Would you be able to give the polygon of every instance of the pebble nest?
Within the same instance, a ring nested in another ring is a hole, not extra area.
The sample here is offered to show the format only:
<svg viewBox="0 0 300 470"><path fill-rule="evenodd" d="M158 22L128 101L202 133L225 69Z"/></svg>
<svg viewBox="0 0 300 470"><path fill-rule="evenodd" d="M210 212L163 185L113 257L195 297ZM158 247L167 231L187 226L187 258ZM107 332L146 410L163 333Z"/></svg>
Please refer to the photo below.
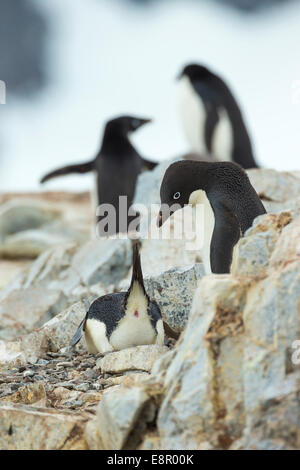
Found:
<svg viewBox="0 0 300 470"><path fill-rule="evenodd" d="M141 373L141 371L129 371L118 374L101 373L100 369L96 366L97 360L104 356L101 354L93 355L83 351L72 350L62 353L49 352L42 358L38 359L37 364L30 364L2 371L0 377L0 403L6 402L26 404L57 409L82 410L89 411L95 413L96 406L101 399L105 389L114 386L116 378L133 373ZM175 341L167 337L165 343L170 348L174 347Z"/></svg>

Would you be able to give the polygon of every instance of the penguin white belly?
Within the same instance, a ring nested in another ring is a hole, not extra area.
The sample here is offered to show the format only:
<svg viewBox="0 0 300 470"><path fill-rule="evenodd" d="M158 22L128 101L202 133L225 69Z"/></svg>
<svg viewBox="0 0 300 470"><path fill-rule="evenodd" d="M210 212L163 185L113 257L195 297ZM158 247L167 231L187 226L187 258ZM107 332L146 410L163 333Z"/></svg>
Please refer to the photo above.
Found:
<svg viewBox="0 0 300 470"><path fill-rule="evenodd" d="M185 134L191 146L191 150L205 155L207 152L205 141L205 133L206 111L202 101L195 91L188 77L183 76L179 81L180 106L181 117Z"/></svg>
<svg viewBox="0 0 300 470"><path fill-rule="evenodd" d="M148 310L148 301L143 291L138 282L134 282L129 296L127 300L126 311L125 315L119 322L116 328L111 335L110 339L110 343L114 350L118 350L139 345L152 344L156 343L157 339L157 334L151 323L147 310Z"/></svg>
<svg viewBox="0 0 300 470"><path fill-rule="evenodd" d="M213 210L207 197L205 191L201 190L197 190L190 194L189 203L193 206L200 204L203 206L203 220L200 221L204 224L201 228L202 232L202 247L200 247L203 262L206 274L210 274L211 272L210 254L211 242L215 224L215 219Z"/></svg>
<svg viewBox="0 0 300 470"><path fill-rule="evenodd" d="M135 346L149 344L156 344L156 336L155 331L148 317L137 318L133 316L126 315L119 323L117 328L112 334L110 338L110 343L114 350L119 350Z"/></svg>
<svg viewBox="0 0 300 470"><path fill-rule="evenodd" d="M233 139L233 134L231 122L228 115L227 111L223 108L218 110L219 120L214 130L212 138L212 152L215 157L220 161L232 161Z"/></svg>
<svg viewBox="0 0 300 470"><path fill-rule="evenodd" d="M87 319L85 326L85 338L87 346L89 353L93 354L97 354L98 352L103 353L108 352L114 350L110 344L106 335L106 327L104 323L95 319Z"/></svg>

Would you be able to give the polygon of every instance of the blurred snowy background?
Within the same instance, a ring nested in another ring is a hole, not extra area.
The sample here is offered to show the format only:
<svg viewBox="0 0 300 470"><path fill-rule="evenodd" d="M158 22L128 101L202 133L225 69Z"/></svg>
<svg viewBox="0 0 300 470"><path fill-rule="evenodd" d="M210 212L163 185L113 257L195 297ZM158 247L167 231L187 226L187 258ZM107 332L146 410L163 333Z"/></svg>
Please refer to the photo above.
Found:
<svg viewBox="0 0 300 470"><path fill-rule="evenodd" d="M191 61L205 64L221 75L231 87L243 110L254 145L256 158L261 165L282 170L300 169L300 2L279 0L46 0L0 0L0 80L5 80L7 89L6 104L0 106L0 191L41 190L38 180L45 172L68 163L85 161L92 158L98 150L104 121L122 113L154 118L154 122L135 135L134 142L145 157L159 161L184 152L188 149L180 124L175 77L183 65ZM91 187L92 175L59 177L42 188L80 190Z"/></svg>

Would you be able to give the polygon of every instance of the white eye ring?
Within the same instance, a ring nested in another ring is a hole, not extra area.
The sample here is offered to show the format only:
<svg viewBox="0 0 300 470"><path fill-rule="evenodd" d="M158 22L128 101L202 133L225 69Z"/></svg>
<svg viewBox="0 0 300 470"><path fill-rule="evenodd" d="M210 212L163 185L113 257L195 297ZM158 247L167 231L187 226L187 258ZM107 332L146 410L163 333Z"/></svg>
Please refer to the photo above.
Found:
<svg viewBox="0 0 300 470"><path fill-rule="evenodd" d="M177 200L178 199L179 199L181 195L180 192L176 192L173 196L173 199Z"/></svg>

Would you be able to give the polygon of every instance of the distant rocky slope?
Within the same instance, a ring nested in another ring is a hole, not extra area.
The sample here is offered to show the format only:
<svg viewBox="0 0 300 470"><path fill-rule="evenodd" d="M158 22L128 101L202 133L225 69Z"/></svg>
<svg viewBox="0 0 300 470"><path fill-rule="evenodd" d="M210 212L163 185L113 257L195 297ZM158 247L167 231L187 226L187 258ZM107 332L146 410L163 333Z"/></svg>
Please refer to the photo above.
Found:
<svg viewBox="0 0 300 470"><path fill-rule="evenodd" d="M182 335L176 343L167 337L165 346L142 346L95 357L87 354L83 343L73 352L70 347L70 340L85 312L82 299L87 297L90 301L102 294L123 288L128 284L131 256L129 240L98 240L90 238L92 216L87 195L56 194L1 196L0 217L0 280L0 449L300 449L300 350L300 287L300 174L260 169L249 171L249 177L270 213L258 218L239 243L239 256L231 274L205 276L198 251L186 251L184 240L143 240L142 260L148 293L160 303L165 320ZM135 200L147 204L158 202L158 188L167 163L163 163L153 171L140 176Z"/></svg>

